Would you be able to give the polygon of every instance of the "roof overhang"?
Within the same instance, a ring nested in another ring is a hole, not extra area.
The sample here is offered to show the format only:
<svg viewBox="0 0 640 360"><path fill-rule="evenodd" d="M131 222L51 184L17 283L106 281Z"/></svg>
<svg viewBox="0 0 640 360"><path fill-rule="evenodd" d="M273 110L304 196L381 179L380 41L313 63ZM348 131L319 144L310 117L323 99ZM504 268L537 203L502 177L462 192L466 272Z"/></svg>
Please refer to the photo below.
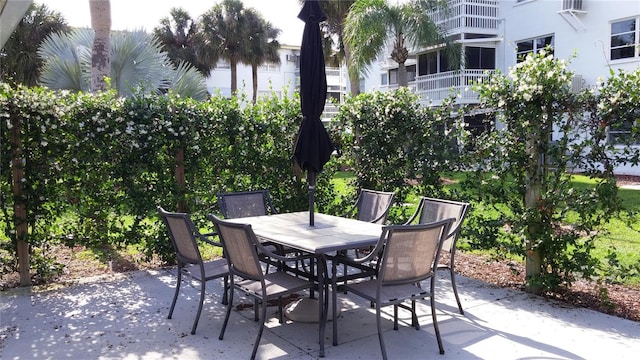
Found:
<svg viewBox="0 0 640 360"><path fill-rule="evenodd" d="M6 42L12 34L15 29L24 16L33 1L31 0L0 0L0 48L3 48Z"/></svg>

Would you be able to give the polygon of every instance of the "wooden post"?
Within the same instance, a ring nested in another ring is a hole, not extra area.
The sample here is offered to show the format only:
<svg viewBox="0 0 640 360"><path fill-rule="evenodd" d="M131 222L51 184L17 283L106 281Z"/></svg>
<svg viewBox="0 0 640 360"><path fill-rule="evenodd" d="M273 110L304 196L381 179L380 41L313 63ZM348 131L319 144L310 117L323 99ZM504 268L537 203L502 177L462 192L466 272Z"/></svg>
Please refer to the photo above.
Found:
<svg viewBox="0 0 640 360"><path fill-rule="evenodd" d="M177 206L177 212L187 212L186 205L184 198L186 183L185 179L184 152L184 148L180 147L177 151L175 155L175 168L174 173L175 179L178 189L178 194L179 198Z"/></svg>
<svg viewBox="0 0 640 360"><path fill-rule="evenodd" d="M12 188L14 203L14 225L16 233L17 244L16 251L17 251L20 286L31 286L29 245L28 238L27 205L25 199L23 190L24 168L25 163L24 152L21 135L22 135L22 119L12 118L11 141L13 150L12 161Z"/></svg>
<svg viewBox="0 0 640 360"><path fill-rule="evenodd" d="M526 185L524 203L526 209L536 212L541 210L540 205L542 183L546 174L545 154L541 151L549 141L549 137L548 130L544 118L540 123L540 131L532 131L527 135L526 146L527 144L526 152L529 158L529 164L526 175ZM527 279L539 277L542 273L542 261L543 255L540 250L534 244L538 237L537 233L544 230L538 228L540 224L529 224L526 230L526 254L525 269ZM528 281L526 291L533 293L540 293L542 287L536 282Z"/></svg>

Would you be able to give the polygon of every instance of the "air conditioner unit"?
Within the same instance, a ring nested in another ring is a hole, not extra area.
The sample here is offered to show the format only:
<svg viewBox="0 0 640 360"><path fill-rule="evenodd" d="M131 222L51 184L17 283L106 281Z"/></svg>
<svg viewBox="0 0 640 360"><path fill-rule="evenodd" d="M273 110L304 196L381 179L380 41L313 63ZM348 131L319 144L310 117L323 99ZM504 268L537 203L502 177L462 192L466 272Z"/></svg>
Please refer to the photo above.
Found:
<svg viewBox="0 0 640 360"><path fill-rule="evenodd" d="M562 5L562 10L575 11L582 11L583 7L583 0L563 0Z"/></svg>
<svg viewBox="0 0 640 360"><path fill-rule="evenodd" d="M576 93L581 91L585 86L585 82L582 75L578 74L574 74L574 75L571 82L571 88L572 92Z"/></svg>

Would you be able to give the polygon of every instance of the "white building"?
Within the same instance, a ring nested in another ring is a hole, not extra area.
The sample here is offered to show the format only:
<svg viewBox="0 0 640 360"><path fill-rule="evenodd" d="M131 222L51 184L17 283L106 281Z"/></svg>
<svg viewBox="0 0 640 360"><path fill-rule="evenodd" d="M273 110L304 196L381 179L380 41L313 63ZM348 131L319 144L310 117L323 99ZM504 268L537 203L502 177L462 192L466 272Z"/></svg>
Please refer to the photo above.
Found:
<svg viewBox="0 0 640 360"><path fill-rule="evenodd" d="M640 0L448 0L453 11L446 16L434 12L434 19L441 24L446 24L451 36L464 46L464 64L458 69L451 69L437 50L414 50L406 64L410 80L409 85L420 97L421 103L437 105L454 90L460 94L459 104L478 104L477 96L468 86L494 69L505 73L517 63L518 56L551 45L557 58L571 59L570 68L576 75L572 83L576 90L595 85L598 79L608 77L610 70L623 69L630 72L640 66ZM279 66L263 66L259 72L259 95L272 91L281 95L284 90L291 96L299 87L298 46L281 46L281 62ZM363 91L397 89L397 64L385 55L361 82ZM328 98L342 102L349 86L346 68L332 69L327 68ZM230 96L230 69L221 64L207 81L210 92L220 91L224 96ZM250 100L252 88L250 67L238 65L238 86ZM640 175L640 167L620 167L616 173ZM330 118L337 110L330 99L325 108L324 119ZM470 117L466 120L473 126L479 119Z"/></svg>
<svg viewBox="0 0 640 360"><path fill-rule="evenodd" d="M258 98L275 92L280 98L284 95L291 97L299 90L300 81L299 62L300 46L282 45L279 50L280 58L280 65L266 64L258 68ZM326 67L327 81L327 101L323 115L323 119L327 120L337 113L337 107L333 104L342 102L346 93L348 77L345 67L337 68ZM229 64L220 60L206 82L209 93L214 94L218 92L223 96L231 97L231 72ZM249 102L252 97L253 88L251 67L243 64L238 64L237 71L238 92L245 95Z"/></svg>
<svg viewBox="0 0 640 360"><path fill-rule="evenodd" d="M420 97L422 103L438 105L442 100L451 94L451 89L460 94L459 103L464 104L478 103L477 95L468 87L472 82L496 69L504 73L517 63L518 56L533 51L537 51L548 45L552 46L556 58L571 59L570 68L574 73L573 86L576 90L596 85L598 78L608 78L610 70L624 69L631 72L640 66L640 0L450 0L451 14L445 17L438 13L432 14L438 23L447 25L451 36L462 44L464 49L463 65L458 69L448 68L445 57L439 56L438 50L413 50L411 59L406 63L410 81L409 85ZM366 90L381 89L381 90L397 88L397 64L388 57L380 61L380 72L364 81ZM619 167L616 173L640 175L640 167ZM470 117L466 120L473 126L476 119Z"/></svg>

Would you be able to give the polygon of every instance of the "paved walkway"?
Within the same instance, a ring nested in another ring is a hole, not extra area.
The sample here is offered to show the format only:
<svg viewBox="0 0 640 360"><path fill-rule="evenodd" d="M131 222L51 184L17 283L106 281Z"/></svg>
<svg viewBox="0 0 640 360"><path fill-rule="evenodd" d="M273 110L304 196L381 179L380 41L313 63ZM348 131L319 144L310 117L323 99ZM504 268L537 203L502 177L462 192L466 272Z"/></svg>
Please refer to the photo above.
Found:
<svg viewBox="0 0 640 360"><path fill-rule="evenodd" d="M137 272L110 278L97 279L72 286L49 289L15 289L0 293L0 358L4 360L33 359L247 359L258 329L251 309L233 311L224 341L217 339L225 309L220 303L221 285L217 282L210 288L196 335L189 335L197 303L198 290L185 285L171 321L166 318L174 287L174 269L157 271ZM393 331L391 320L384 325L387 349L391 359L555 359L640 359L640 324L585 309L568 308L561 304L511 289L496 288L478 281L458 276L459 289L466 315L458 315L447 275L439 272L437 310L446 354L439 355L427 302L419 307L421 330L417 331L407 326L408 313L401 310L402 320L399 331ZM339 346L331 346L331 325L327 327L326 359L375 359L381 357L374 316L367 303L356 297L340 294L342 312L339 321ZM312 359L318 356L317 325L289 321L278 325L274 307L259 349L258 359Z"/></svg>

